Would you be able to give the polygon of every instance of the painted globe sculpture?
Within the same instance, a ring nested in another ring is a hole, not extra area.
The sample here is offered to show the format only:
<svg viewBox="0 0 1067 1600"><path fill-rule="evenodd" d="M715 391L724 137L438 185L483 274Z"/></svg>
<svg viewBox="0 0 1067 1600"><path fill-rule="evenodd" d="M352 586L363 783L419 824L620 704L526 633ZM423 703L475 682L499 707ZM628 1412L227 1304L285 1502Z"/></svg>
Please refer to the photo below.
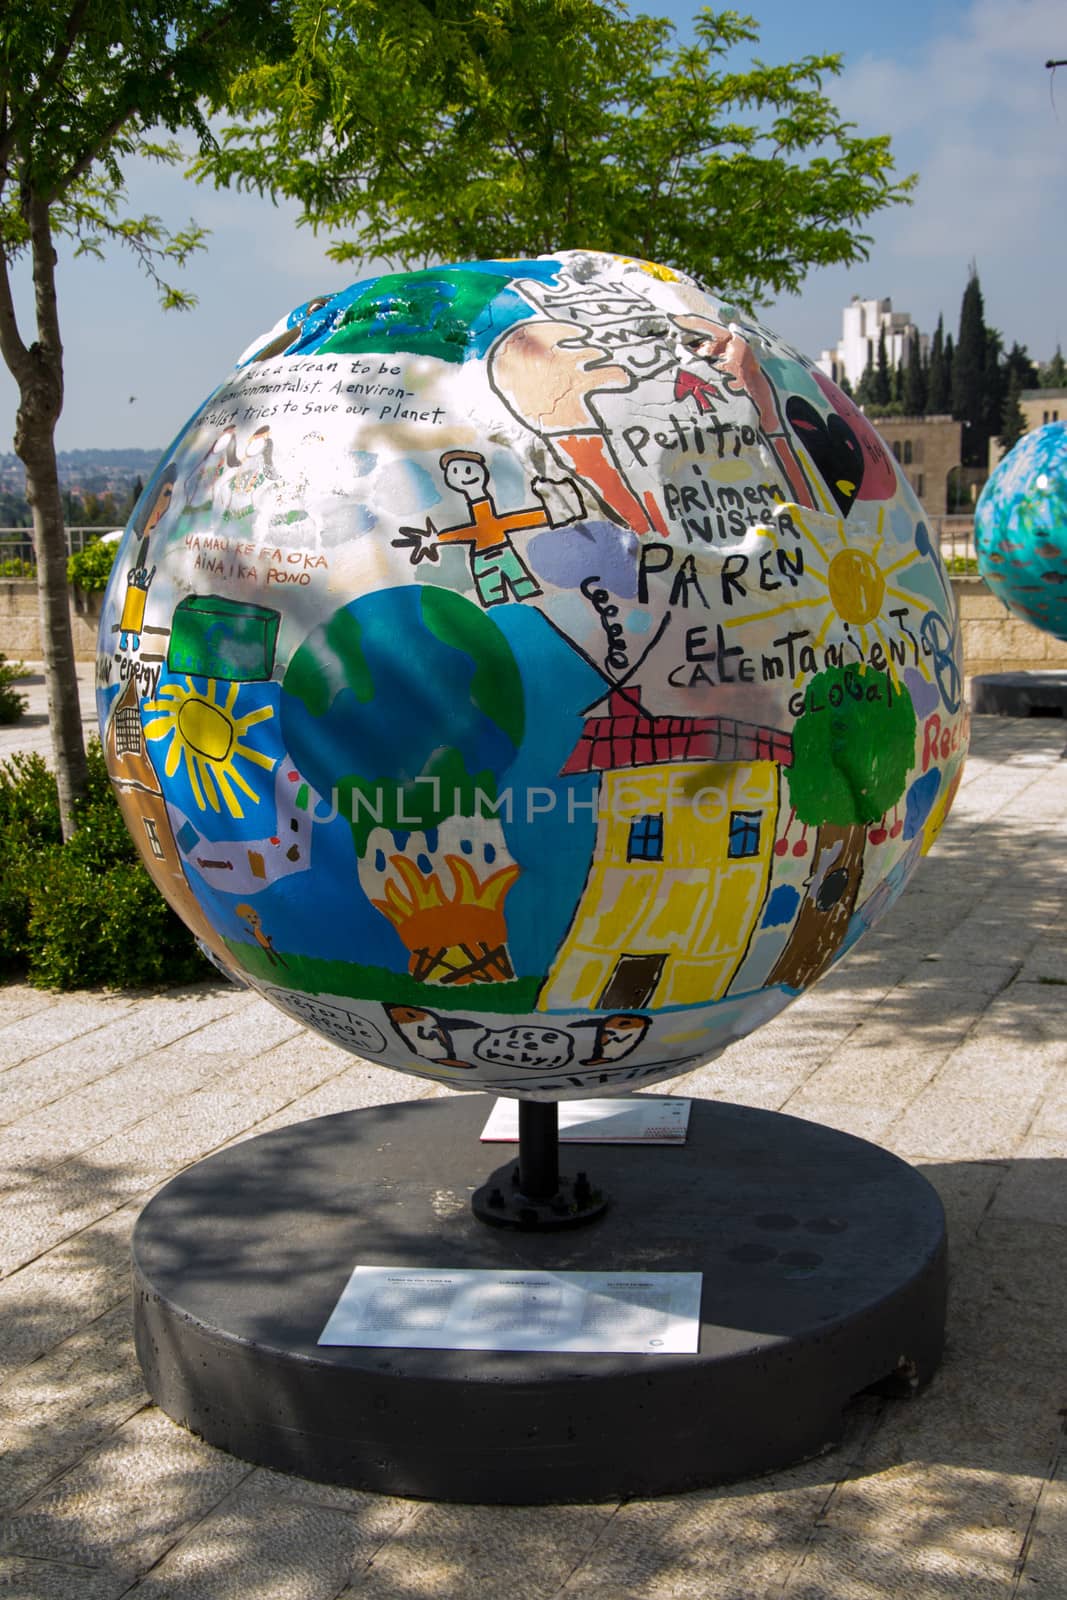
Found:
<svg viewBox="0 0 1067 1600"><path fill-rule="evenodd" d="M108 765L127 821L156 884L218 962L292 1015L369 1060L453 1084L542 1100L620 1092L679 1074L776 1015L839 958L894 900L943 822L964 762L967 729L954 598L915 497L863 414L803 356L683 275L643 261L575 252L521 261L481 261L371 279L301 306L249 348L169 448L128 526L102 612L98 699Z"/></svg>
<svg viewBox="0 0 1067 1600"><path fill-rule="evenodd" d="M1024 435L990 475L976 507L974 538L980 572L990 588L1010 610L1059 639L1067 639L1067 423L1056 422Z"/></svg>

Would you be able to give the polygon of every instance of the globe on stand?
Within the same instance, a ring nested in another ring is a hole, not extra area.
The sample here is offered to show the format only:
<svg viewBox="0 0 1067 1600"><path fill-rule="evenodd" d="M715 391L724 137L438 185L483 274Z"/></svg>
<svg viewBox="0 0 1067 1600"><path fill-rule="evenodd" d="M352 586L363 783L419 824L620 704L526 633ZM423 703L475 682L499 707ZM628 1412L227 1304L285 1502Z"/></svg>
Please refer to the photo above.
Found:
<svg viewBox="0 0 1067 1600"><path fill-rule="evenodd" d="M152 877L218 962L286 1011L369 1060L459 1086L543 1101L616 1092L678 1075L774 1016L839 958L893 901L943 822L965 756L966 728L956 607L919 504L868 421L822 373L771 333L680 274L642 261L574 252L524 261L486 261L374 278L301 306L243 354L168 449L127 530L101 616L100 720L117 796Z"/></svg>
<svg viewBox="0 0 1067 1600"><path fill-rule="evenodd" d="M1012 612L1059 639L1067 639L1067 424L1056 421L1024 435L998 465L985 484L976 508L974 539L980 573L991 590Z"/></svg>
<svg viewBox="0 0 1067 1600"><path fill-rule="evenodd" d="M959 779L967 740L957 613L921 507L864 415L799 353L682 274L647 262L577 251L523 261L479 261L375 278L306 303L251 345L168 449L129 526L102 612L99 705L110 775L149 872L216 961L291 1015L368 1060L443 1083L518 1098L520 1159L470 1196L485 1112L466 1095L342 1112L246 1139L179 1175L145 1208L134 1239L138 1347L150 1392L163 1408L212 1442L261 1464L393 1493L523 1503L666 1492L769 1468L825 1448L849 1396L877 1381L926 1382L941 1352L945 1221L931 1186L892 1155L831 1128L749 1107L694 1100L684 1143L599 1149L597 1174L558 1175L555 1101L626 1093L685 1072L780 1013L887 911L939 831ZM388 1302L432 1277L415 1322L387 1341L376 1301L367 1325L327 1339L323 1330L359 1264L386 1268ZM563 1278L588 1272L616 1286L588 1302L570 1344L550 1324ZM488 1271L497 1277L459 1357L441 1297ZM659 1319L674 1276L695 1296L683 1343L667 1356Z"/></svg>

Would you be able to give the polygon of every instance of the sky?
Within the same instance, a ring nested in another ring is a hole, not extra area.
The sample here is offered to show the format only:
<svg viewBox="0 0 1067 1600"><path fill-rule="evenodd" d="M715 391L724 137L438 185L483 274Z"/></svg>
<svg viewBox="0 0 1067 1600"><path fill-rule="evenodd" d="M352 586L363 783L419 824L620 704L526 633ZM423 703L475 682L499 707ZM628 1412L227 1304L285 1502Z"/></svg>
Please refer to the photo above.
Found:
<svg viewBox="0 0 1067 1600"><path fill-rule="evenodd" d="M813 270L799 293L762 308L761 319L813 359L840 338L842 309L852 296L888 298L928 333L942 311L953 334L971 261L977 264L988 323L1044 361L1067 334L1067 68L1048 72L1046 59L1067 57L1067 9L1061 0L898 0L872 11L853 0L735 0L736 9L754 12L761 40L751 51L772 64L833 50L844 55L844 73L825 84L833 101L863 134L890 134L898 172L920 177L913 204L875 214L864 230L874 236L866 264ZM328 260L325 237L297 224L298 207L193 185L172 170L143 166L129 173L130 207L157 214L174 229L193 217L212 231L208 249L192 259L179 281L200 298L195 311L165 313L131 257L113 249L102 263L61 248L58 275L66 376L65 406L57 431L58 448L164 448L249 343L300 302L381 268L368 262L361 272ZM686 0L632 0L631 9L669 17L685 39L697 8ZM16 402L15 384L0 368L0 451L9 449ZM15 288L27 343L32 337L27 273L18 271Z"/></svg>

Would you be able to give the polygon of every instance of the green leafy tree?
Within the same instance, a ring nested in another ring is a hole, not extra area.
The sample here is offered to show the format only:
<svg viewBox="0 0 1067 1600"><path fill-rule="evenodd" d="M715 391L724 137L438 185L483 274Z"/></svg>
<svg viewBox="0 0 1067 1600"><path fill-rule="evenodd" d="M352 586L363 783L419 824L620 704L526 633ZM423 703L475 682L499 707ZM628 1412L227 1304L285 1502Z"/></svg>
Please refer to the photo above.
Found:
<svg viewBox="0 0 1067 1600"><path fill-rule="evenodd" d="M52 738L64 835L72 835L87 781L68 608L63 510L53 437L63 403L64 373L56 274L56 238L73 239L77 254L101 255L108 244L131 249L167 307L184 307L192 301L163 276L201 245L204 233L195 224L173 233L156 216L131 214L127 206L122 163L140 155L168 164L183 158L174 135L191 129L204 145L211 142L204 111L219 104L235 71L288 46L289 37L274 7L262 0L74 0L65 8L42 0L29 0L0 10L0 352L19 389L14 447L26 470L27 498L32 512ZM23 319L17 311L11 281L11 265L21 254L30 257L33 311Z"/></svg>
<svg viewBox="0 0 1067 1600"><path fill-rule="evenodd" d="M905 199L913 179L895 179L888 137L859 138L822 89L842 68L838 55L811 55L789 64L728 68L729 51L759 39L755 22L735 12L700 11L693 45L677 46L668 21L629 14L614 0L504 0L472 7L467 0L326 0L295 11L295 50L287 60L248 72L235 87L233 106L244 118L196 168L217 182L299 199L312 225L341 233L329 251L338 261L382 254L405 264L584 247L633 255L692 271L744 305L798 287L812 265L865 260L870 237L861 228L874 212Z"/></svg>
<svg viewBox="0 0 1067 1600"><path fill-rule="evenodd" d="M82 502L82 521L85 526L113 529L119 520L119 515L113 494L109 492L101 496L93 492L88 492Z"/></svg>
<svg viewBox="0 0 1067 1600"><path fill-rule="evenodd" d="M1029 356L1026 346L1021 346L1014 341L1004 360L1006 374L1005 381L1005 391L1009 386L1013 376L1017 378L1020 392L1040 387L1040 376L1038 366Z"/></svg>

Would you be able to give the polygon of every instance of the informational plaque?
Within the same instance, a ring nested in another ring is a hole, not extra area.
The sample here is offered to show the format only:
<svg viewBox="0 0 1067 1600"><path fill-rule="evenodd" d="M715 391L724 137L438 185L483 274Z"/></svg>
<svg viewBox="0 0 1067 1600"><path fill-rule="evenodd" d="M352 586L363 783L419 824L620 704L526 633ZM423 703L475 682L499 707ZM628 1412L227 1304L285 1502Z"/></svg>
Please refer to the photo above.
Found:
<svg viewBox="0 0 1067 1600"><path fill-rule="evenodd" d="M322 1345L474 1350L661 1354L698 1352L701 1272L563 1272L435 1269L356 1266L317 1343Z"/></svg>
<svg viewBox="0 0 1067 1600"><path fill-rule="evenodd" d="M685 1144L691 1103L687 1098L639 1096L559 1102L559 1140L564 1143ZM496 1100L481 1135L482 1142L518 1142L518 1100L502 1097Z"/></svg>

